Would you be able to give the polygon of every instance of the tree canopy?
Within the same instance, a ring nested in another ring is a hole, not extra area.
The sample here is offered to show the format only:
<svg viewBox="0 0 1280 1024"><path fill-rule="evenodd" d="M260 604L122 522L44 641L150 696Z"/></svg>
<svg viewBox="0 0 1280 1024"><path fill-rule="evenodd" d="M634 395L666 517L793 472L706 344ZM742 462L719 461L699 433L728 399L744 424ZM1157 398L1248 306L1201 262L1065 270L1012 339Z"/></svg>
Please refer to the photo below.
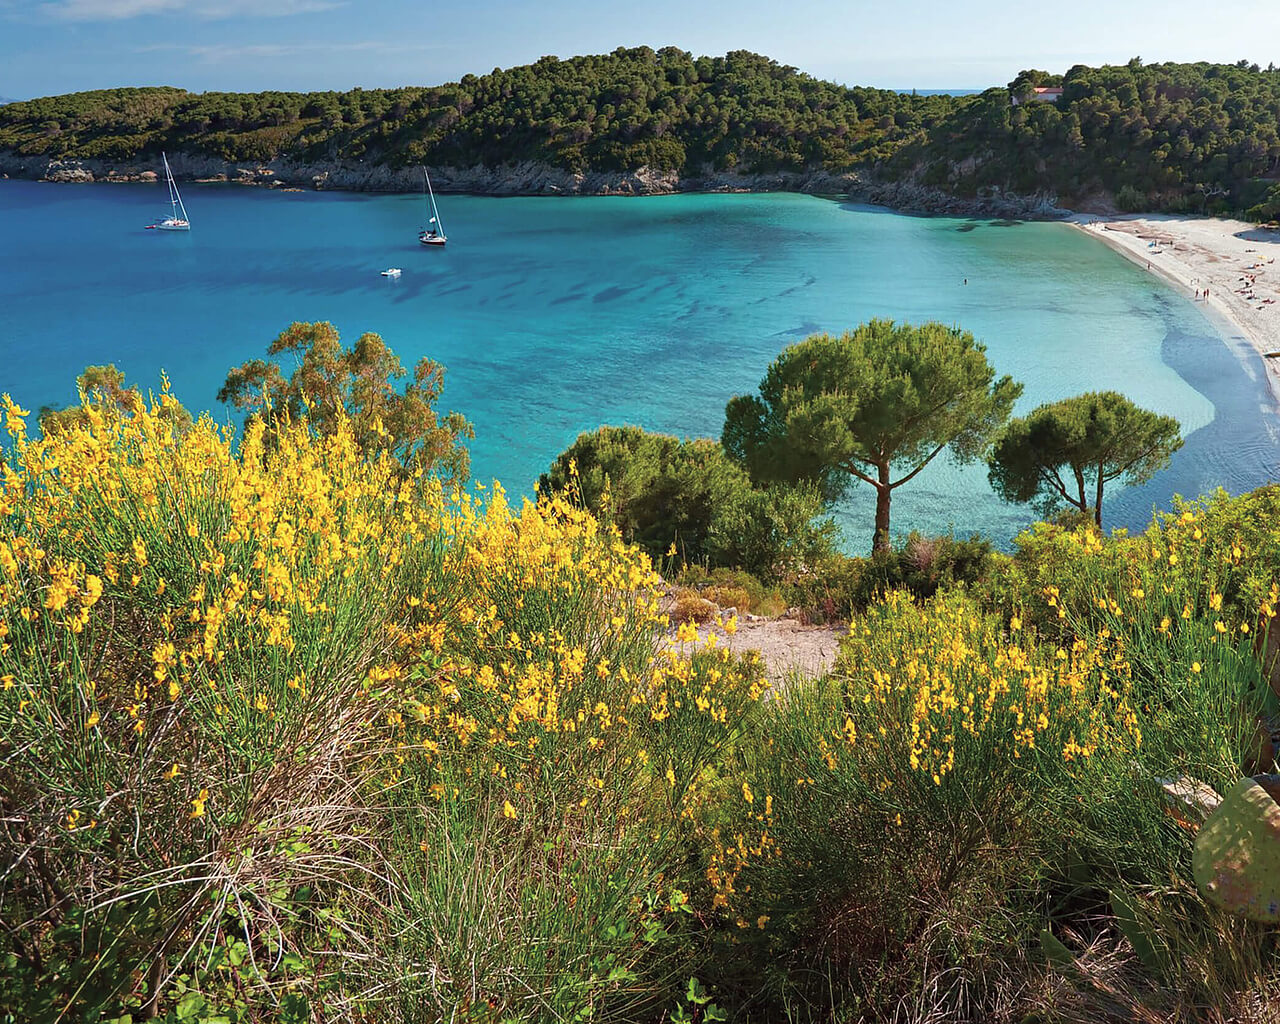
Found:
<svg viewBox="0 0 1280 1024"><path fill-rule="evenodd" d="M609 516L628 540L637 543L657 560L673 547L685 562L742 568L769 579L828 552L835 529L830 520L815 521L822 511L822 499L815 489L802 487L754 488L746 472L727 458L719 443L708 439L684 440L630 426L605 426L579 436L539 480L541 492L565 492L596 514Z"/></svg>
<svg viewBox="0 0 1280 1024"><path fill-rule="evenodd" d="M1025 417L1012 420L994 445L989 462L989 479L997 494L1005 501L1017 503L1036 502L1043 515L1066 503L1083 514L1092 509L1096 525L1102 525L1102 506L1105 484L1122 478L1125 485L1143 484L1166 465L1183 444L1178 420L1140 408L1124 396L1114 391L1089 393L1040 406Z"/></svg>
<svg viewBox="0 0 1280 1024"><path fill-rule="evenodd" d="M1259 202L1280 171L1280 72L1247 64L1144 64L1137 61L1094 68L1076 64L1059 81L1027 71L1012 83L1022 95L1032 86L1053 81L1065 90L1058 102L1028 102L1013 106L1009 89L987 90L972 105L960 107L941 125L900 151L902 162L921 161L923 181L963 196L994 186L1015 192L1052 191L1069 201L1109 193L1122 208L1207 212L1247 211Z"/></svg>
<svg viewBox="0 0 1280 1024"><path fill-rule="evenodd" d="M883 180L910 180L966 198L987 190L1055 193L1067 202L1108 193L1124 207L1212 212L1257 211L1280 172L1280 71L1249 64L1172 63L1072 67L1062 76L1030 68L1004 87L966 96L918 96L824 82L756 54L738 50L721 57L696 57L676 48L639 47L562 60L555 57L438 86L334 92L191 93L171 87L110 89L29 100L0 107L0 150L52 158L157 159L161 149L233 161L362 161L370 165L500 166L530 160L574 172L652 169L696 177L711 170L756 173L858 170ZM1056 102L1025 102L1036 85L1062 85L1065 94Z"/></svg>
<svg viewBox="0 0 1280 1024"><path fill-rule="evenodd" d="M136 386L125 387L125 373L112 364L88 366L77 378L77 386L81 399L81 404L61 409L45 407L39 411L38 420L42 433L49 434L68 429L87 426L90 421L90 408L109 406L129 417L142 408L145 400ZM167 384L159 408L159 417L180 432L189 429L193 422L191 414L174 398L167 393Z"/></svg>
<svg viewBox="0 0 1280 1024"><path fill-rule="evenodd" d="M571 171L655 169L695 172L700 168L765 172L816 166L846 167L861 152L874 159L921 127L938 121L953 104L948 96L913 97L886 90L850 88L813 78L746 50L699 58L676 48L619 48L612 53L561 60L555 57L438 86L308 93L191 93L175 88L122 88L43 98L0 108L0 146L20 153L117 159L161 152L191 152L228 160L347 159L402 166L418 163L462 167L536 160Z"/></svg>
<svg viewBox="0 0 1280 1024"><path fill-rule="evenodd" d="M453 411L441 418L434 408L443 391L445 368L426 357L419 361L408 384L401 391L398 382L407 375L399 359L377 333L363 333L349 350L343 347L337 329L329 322L294 322L268 346L268 356L292 355L296 363L288 378L276 361L254 359L230 370L217 400L249 413L251 417L299 419L305 415L321 433L333 432L340 416L347 416L359 444L368 452L387 451L405 465L439 472L449 482L462 485L469 479L469 456L463 442L474 436L472 427L462 415Z"/></svg>
<svg viewBox="0 0 1280 1024"><path fill-rule="evenodd" d="M756 396L737 396L728 403L722 441L726 451L758 480L812 480L832 499L853 481L863 481L877 490L874 549L888 548L892 491L913 479L931 461L947 448L958 462L971 462L983 456L992 437L1007 419L1023 387L1007 376L997 380L983 347L969 332L935 322L912 326L878 318L838 337L820 333L786 349L770 366Z"/></svg>

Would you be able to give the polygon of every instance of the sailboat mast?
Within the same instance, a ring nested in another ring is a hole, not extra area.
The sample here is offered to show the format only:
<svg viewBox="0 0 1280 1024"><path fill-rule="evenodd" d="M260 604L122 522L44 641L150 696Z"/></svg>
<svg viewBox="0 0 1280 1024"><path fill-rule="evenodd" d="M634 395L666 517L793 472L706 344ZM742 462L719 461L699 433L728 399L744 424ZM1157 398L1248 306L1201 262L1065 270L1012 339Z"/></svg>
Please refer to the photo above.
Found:
<svg viewBox="0 0 1280 1024"><path fill-rule="evenodd" d="M424 166L424 174L429 194L433 220L437 231L442 235L444 234L443 226L440 220L434 197L434 193L430 183L429 174Z"/></svg>
<svg viewBox="0 0 1280 1024"><path fill-rule="evenodd" d="M167 155L162 150L162 155L170 196L171 206L173 210L173 217L177 220L177 213L181 209L182 220L190 222L173 177L171 169L167 161Z"/></svg>
<svg viewBox="0 0 1280 1024"><path fill-rule="evenodd" d="M167 155L162 152L162 158L166 175L166 182L170 198L171 207L173 208L173 216L176 217L177 213L177 201L174 194L174 183L171 171L167 161Z"/></svg>

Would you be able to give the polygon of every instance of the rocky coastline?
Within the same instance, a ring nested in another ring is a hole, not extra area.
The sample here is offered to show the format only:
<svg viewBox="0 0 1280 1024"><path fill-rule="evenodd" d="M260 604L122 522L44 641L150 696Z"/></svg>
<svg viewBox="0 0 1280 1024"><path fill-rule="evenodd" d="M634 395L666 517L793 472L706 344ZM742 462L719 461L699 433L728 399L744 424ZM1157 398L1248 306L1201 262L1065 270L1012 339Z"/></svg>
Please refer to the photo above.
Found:
<svg viewBox="0 0 1280 1024"><path fill-rule="evenodd" d="M959 197L909 181L882 181L856 171L836 174L820 170L769 174L737 174L718 171L692 177L642 168L629 172L574 172L534 162L521 162L499 167L433 168L432 181L437 192L498 196L648 196L695 192L791 192L843 196L913 214L1039 220L1062 219L1072 212L1057 206L1057 196L1046 194L1020 195L992 189L976 197ZM223 182L274 188L402 193L421 190L420 172L416 166L394 168L371 161L298 162L286 159L229 162L210 156L176 153L169 160L178 181ZM61 183L154 182L157 178L153 161L111 161L95 159L52 159L0 150L0 177Z"/></svg>

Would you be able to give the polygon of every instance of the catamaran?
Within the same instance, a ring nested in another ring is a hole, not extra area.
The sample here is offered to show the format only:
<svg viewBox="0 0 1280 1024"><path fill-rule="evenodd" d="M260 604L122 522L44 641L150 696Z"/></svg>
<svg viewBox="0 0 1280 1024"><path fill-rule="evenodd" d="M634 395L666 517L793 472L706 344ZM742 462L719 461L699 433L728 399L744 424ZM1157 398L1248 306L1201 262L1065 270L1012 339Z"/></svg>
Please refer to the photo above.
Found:
<svg viewBox="0 0 1280 1024"><path fill-rule="evenodd" d="M169 193L172 213L147 228L172 231L190 231L190 222L167 160L167 156L162 151L162 155Z"/></svg>
<svg viewBox="0 0 1280 1024"><path fill-rule="evenodd" d="M418 237L421 244L437 246L445 246L447 239L443 231L427 169L423 167L425 188L428 197L430 217L427 227L420 232Z"/></svg>

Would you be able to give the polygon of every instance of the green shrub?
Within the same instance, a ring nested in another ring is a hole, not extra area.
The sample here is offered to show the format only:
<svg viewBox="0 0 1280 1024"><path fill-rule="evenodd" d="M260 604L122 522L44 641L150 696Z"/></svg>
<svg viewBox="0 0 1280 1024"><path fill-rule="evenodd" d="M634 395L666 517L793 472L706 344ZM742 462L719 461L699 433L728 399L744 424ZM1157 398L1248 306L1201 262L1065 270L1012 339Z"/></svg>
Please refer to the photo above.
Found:
<svg viewBox="0 0 1280 1024"><path fill-rule="evenodd" d="M828 620L846 619L870 606L879 596L894 590L906 590L920 598L927 598L953 585L971 585L984 579L996 559L990 542L975 535L967 539L957 539L952 536L925 537L913 531L902 545L864 558L835 556L815 564L809 572L797 575L788 587L791 603L809 610L812 617Z"/></svg>
<svg viewBox="0 0 1280 1024"><path fill-rule="evenodd" d="M557 458L538 483L540 493L568 493L594 513L610 519L630 539L656 559L673 554L685 563L741 568L760 577L772 578L829 554L836 528L829 519L817 521L824 508L817 490L805 487L754 488L745 472L730 461L717 441L683 440L630 427L604 427L582 435Z"/></svg>
<svg viewBox="0 0 1280 1024"><path fill-rule="evenodd" d="M1141 212L1149 208L1151 204L1150 198L1143 192L1134 186L1126 184L1118 188L1115 194L1115 204L1123 212Z"/></svg>
<svg viewBox="0 0 1280 1024"><path fill-rule="evenodd" d="M1247 209L1245 216L1252 221L1264 223L1280 219L1280 184L1273 184L1259 202Z"/></svg>

